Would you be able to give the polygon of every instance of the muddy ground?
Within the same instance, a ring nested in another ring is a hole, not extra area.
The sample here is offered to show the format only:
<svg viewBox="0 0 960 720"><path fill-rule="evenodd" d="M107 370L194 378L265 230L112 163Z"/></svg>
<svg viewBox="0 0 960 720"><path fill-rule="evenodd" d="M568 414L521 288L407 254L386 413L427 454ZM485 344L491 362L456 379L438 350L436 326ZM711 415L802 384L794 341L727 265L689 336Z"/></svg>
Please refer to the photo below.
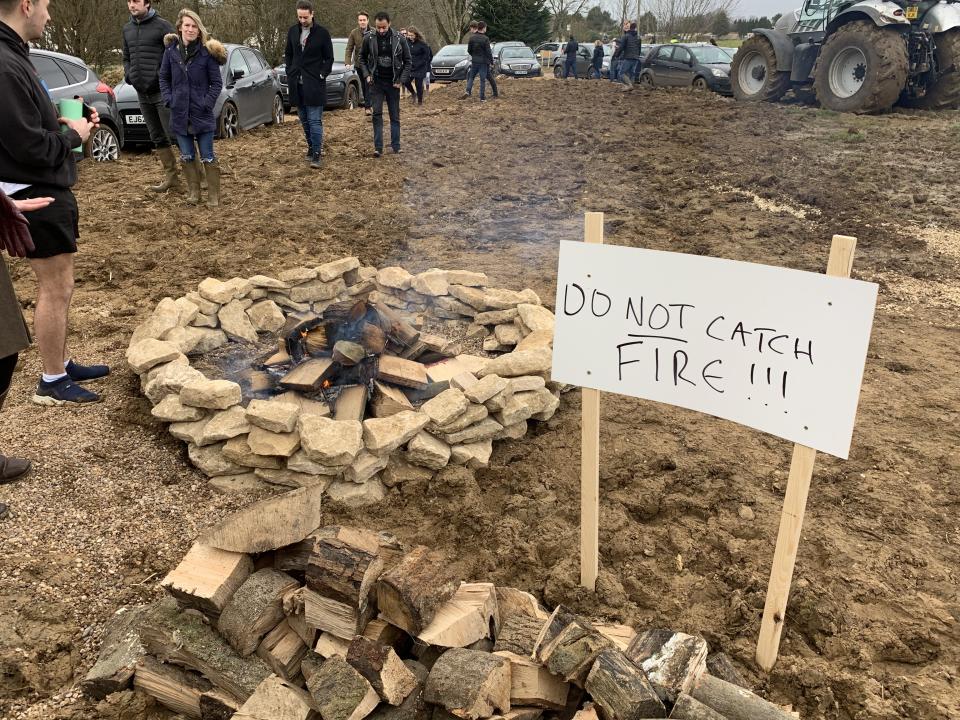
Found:
<svg viewBox="0 0 960 720"><path fill-rule="evenodd" d="M880 296L850 460L818 456L779 662L766 676L752 662L792 445L727 422L639 400L605 395L602 408L600 582L596 596L577 589L579 392L568 393L561 411L530 438L497 446L490 467L473 478L450 471L428 485L408 485L385 506L361 512L330 506L325 521L362 523L457 553L464 577L496 580L613 620L697 632L731 655L756 689L814 719L960 718L960 464L956 349L960 340L960 197L956 185L960 113L853 117L795 105L749 106L718 97L663 90L622 93L605 82L504 81L505 98L496 102L458 101L459 87L435 91L423 109L404 107L404 154L376 159L362 112L327 115L327 167L317 174L304 167L298 126L260 129L216 146L224 167L225 207L216 214L143 191L160 167L149 154L125 154L117 165L83 165L77 190L82 214L71 344L77 358L112 362L103 404L73 411L36 408L27 402L40 365L35 351L26 352L0 427L0 448L37 459L35 473L0 493L15 509L0 531L0 717L140 719L138 707L85 704L70 687L93 662L104 620L120 606L157 597L157 584L203 527L253 498L215 495L186 461L183 447L155 421L122 357L132 329L164 295L181 295L209 275L227 279L355 254L368 264L481 269L500 287L531 287L552 305L558 240L580 238L583 211L605 211L607 242L822 270L833 232L859 237L853 276L880 283ZM28 317L36 288L26 264L11 265Z"/></svg>

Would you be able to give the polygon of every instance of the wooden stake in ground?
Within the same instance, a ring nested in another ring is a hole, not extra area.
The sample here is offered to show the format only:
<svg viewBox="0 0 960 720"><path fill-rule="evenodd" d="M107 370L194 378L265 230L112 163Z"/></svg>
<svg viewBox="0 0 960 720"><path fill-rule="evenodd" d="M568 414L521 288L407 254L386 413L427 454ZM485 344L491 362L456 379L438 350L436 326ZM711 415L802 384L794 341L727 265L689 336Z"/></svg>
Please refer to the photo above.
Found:
<svg viewBox="0 0 960 720"><path fill-rule="evenodd" d="M782 512L777 541L757 646L756 659L761 668L769 672L777 660L780 640L784 624L786 609L802 528L806 505L816 454L814 449L795 443ZM857 238L834 234L826 274L835 277L850 277Z"/></svg>
<svg viewBox="0 0 960 720"><path fill-rule="evenodd" d="M598 546L599 542L599 440L600 390L582 388L581 493L581 585L595 592L599 566ZM603 213L586 213L585 224L585 242L603 244Z"/></svg>

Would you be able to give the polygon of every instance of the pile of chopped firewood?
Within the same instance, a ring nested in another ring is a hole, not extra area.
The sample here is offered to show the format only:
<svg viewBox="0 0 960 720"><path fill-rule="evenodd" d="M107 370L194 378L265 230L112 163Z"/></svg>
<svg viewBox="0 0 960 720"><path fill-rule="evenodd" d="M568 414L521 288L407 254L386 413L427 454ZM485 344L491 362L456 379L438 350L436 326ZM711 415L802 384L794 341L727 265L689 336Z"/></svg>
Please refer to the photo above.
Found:
<svg viewBox="0 0 960 720"><path fill-rule="evenodd" d="M537 720L543 715L568 720L635 720L666 717L696 720L776 720L797 717L742 687L743 682L723 653L709 654L705 639L679 632L596 623L559 606L549 613L529 593L484 582L462 582L451 569L450 558L422 546L407 548L389 534L339 526L297 532L320 516L317 488L306 488L256 504L211 529L161 583L170 595L161 601L117 614L98 661L83 683L86 692L97 699L131 686L186 717L208 720L480 720L486 718Z"/></svg>

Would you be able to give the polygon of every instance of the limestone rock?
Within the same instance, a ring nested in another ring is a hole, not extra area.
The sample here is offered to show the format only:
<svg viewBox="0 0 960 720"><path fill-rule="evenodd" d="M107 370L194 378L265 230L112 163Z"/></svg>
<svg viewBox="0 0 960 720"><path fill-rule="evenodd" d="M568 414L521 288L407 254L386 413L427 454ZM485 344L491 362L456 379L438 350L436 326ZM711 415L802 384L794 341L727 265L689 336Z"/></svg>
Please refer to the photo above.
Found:
<svg viewBox="0 0 960 720"><path fill-rule="evenodd" d="M545 387L546 383L542 376L533 375L531 376L520 376L512 378L509 382L511 388L514 393L539 390Z"/></svg>
<svg viewBox="0 0 960 720"><path fill-rule="evenodd" d="M308 415L301 415L298 422L301 444L308 457L317 462L330 465L346 465L351 464L363 446L363 426L357 421L337 421L324 417Z"/></svg>
<svg viewBox="0 0 960 720"><path fill-rule="evenodd" d="M364 483L385 468L390 460L389 455L378 456L371 453L366 450L361 450L358 454L354 461L346 470L344 474L344 479L349 482L360 483Z"/></svg>
<svg viewBox="0 0 960 720"><path fill-rule="evenodd" d="M544 399L544 404L543 409L532 416L532 419L544 422L550 420L556 412L560 404L560 400L558 396L547 390L539 391L550 395L543 395Z"/></svg>
<svg viewBox="0 0 960 720"><path fill-rule="evenodd" d="M513 388L509 385L502 391L495 395L485 402L485 407L491 412L499 412L508 404L514 392Z"/></svg>
<svg viewBox="0 0 960 720"><path fill-rule="evenodd" d="M318 277L317 269L302 267L282 271L278 276L281 281L294 285L311 281Z"/></svg>
<svg viewBox="0 0 960 720"><path fill-rule="evenodd" d="M202 444L203 436L203 432L209 418L205 416L203 419L191 422L184 422L172 423L168 428L170 434L179 439L199 446Z"/></svg>
<svg viewBox="0 0 960 720"><path fill-rule="evenodd" d="M345 481L335 481L327 488L326 492L330 499L341 502L349 506L356 507L379 503L386 497L386 488L377 477L361 484Z"/></svg>
<svg viewBox="0 0 960 720"><path fill-rule="evenodd" d="M285 295L272 292L268 294L268 298L274 302L279 306L295 312L306 312L311 309L309 303L305 303L295 302Z"/></svg>
<svg viewBox="0 0 960 720"><path fill-rule="evenodd" d="M354 257L346 257L334 261L323 264L316 268L320 280L324 282L330 282L353 270L360 269L360 262L358 258Z"/></svg>
<svg viewBox="0 0 960 720"><path fill-rule="evenodd" d="M149 317L135 329L130 341L131 346L147 339L160 339L170 330L179 325L180 310L175 301L169 297L165 297L160 302Z"/></svg>
<svg viewBox="0 0 960 720"><path fill-rule="evenodd" d="M503 425L492 418L488 418L459 432L444 435L442 439L451 445L470 443L483 441L494 437L503 429Z"/></svg>
<svg viewBox="0 0 960 720"><path fill-rule="evenodd" d="M181 355L173 361L154 368L146 373L143 378L147 380L143 387L144 393L152 403L158 403L165 397L172 394L178 395L184 384L194 380L205 379L201 372L190 366L185 356Z"/></svg>
<svg viewBox="0 0 960 720"><path fill-rule="evenodd" d="M488 311L476 314L474 318L475 323L481 325L496 325L513 322L519 315L517 308L510 308L503 310Z"/></svg>
<svg viewBox="0 0 960 720"><path fill-rule="evenodd" d="M447 465L451 456L451 448L447 443L425 432L421 432L408 442L406 460L413 464L429 468L435 470L439 470Z"/></svg>
<svg viewBox="0 0 960 720"><path fill-rule="evenodd" d="M259 478L252 472L239 472L234 474L210 477L208 483L214 492L227 495L232 494L259 492L271 489L270 484Z"/></svg>
<svg viewBox="0 0 960 720"><path fill-rule="evenodd" d="M186 297L181 297L175 300L175 304L178 312L178 325L184 327L192 323L200 312L199 306Z"/></svg>
<svg viewBox="0 0 960 720"><path fill-rule="evenodd" d="M477 385L480 381L471 372L461 372L450 379L450 386L454 388L465 392L469 389Z"/></svg>
<svg viewBox="0 0 960 720"><path fill-rule="evenodd" d="M511 351L515 345L505 345L500 342L495 335L491 335L484 340L482 344L482 349L487 352L492 353L503 353Z"/></svg>
<svg viewBox="0 0 960 720"><path fill-rule="evenodd" d="M544 399L537 391L514 393L504 407L496 416L497 421L506 427L528 419L545 408ZM547 390L542 391L550 395Z"/></svg>
<svg viewBox="0 0 960 720"><path fill-rule="evenodd" d="M453 421L464 413L468 408L470 403L463 391L453 388L449 388L427 402L420 409L428 416L430 420L438 425L445 425Z"/></svg>
<svg viewBox="0 0 960 720"><path fill-rule="evenodd" d="M493 438L497 440L509 439L514 440L519 440L525 436L528 429L528 422L525 420L505 427Z"/></svg>
<svg viewBox="0 0 960 720"><path fill-rule="evenodd" d="M549 371L552 366L552 352L546 348L541 350L515 351L489 361L477 375L482 378L490 374L497 374L503 377L511 377L535 374Z"/></svg>
<svg viewBox="0 0 960 720"><path fill-rule="evenodd" d="M295 488L322 485L325 490L333 480L333 477L296 472L289 469L275 469L257 468L254 472L258 478L275 485Z"/></svg>
<svg viewBox="0 0 960 720"><path fill-rule="evenodd" d="M130 346L127 351L126 356L128 364L135 373L141 374L158 365L174 360L181 354L178 348L171 343L155 339L148 338Z"/></svg>
<svg viewBox="0 0 960 720"><path fill-rule="evenodd" d="M517 307L521 304L530 304L541 305L540 299L533 290L528 289L518 292L512 290L497 288L488 288L484 293L484 303L488 309L497 310L507 309L511 307Z"/></svg>
<svg viewBox="0 0 960 720"><path fill-rule="evenodd" d="M494 330L494 336L499 343L504 346L515 346L521 339L520 331L515 324L505 324L496 326Z"/></svg>
<svg viewBox="0 0 960 720"><path fill-rule="evenodd" d="M290 290L290 299L296 302L312 302L328 300L332 300L342 293L346 293L346 286L341 277L329 283L317 280L295 286Z"/></svg>
<svg viewBox="0 0 960 720"><path fill-rule="evenodd" d="M524 351L541 349L545 348L552 349L554 334L552 330L537 330L524 337L518 344L514 351Z"/></svg>
<svg viewBox="0 0 960 720"><path fill-rule="evenodd" d="M363 441L369 451L377 455L386 455L410 440L426 426L430 419L425 413L413 411L405 411L382 418L369 418L363 422Z"/></svg>
<svg viewBox="0 0 960 720"><path fill-rule="evenodd" d="M460 285L451 284L448 289L449 294L478 311L483 311L494 308L488 307L486 299L486 291L477 288Z"/></svg>
<svg viewBox="0 0 960 720"><path fill-rule="evenodd" d="M489 281L487 275L483 273L461 270L448 270L446 273L448 283L471 287L483 287L487 285Z"/></svg>
<svg viewBox="0 0 960 720"><path fill-rule="evenodd" d="M220 308L218 316L222 330L231 337L255 344L258 339L256 329L250 320L240 300L232 300Z"/></svg>
<svg viewBox="0 0 960 720"><path fill-rule="evenodd" d="M231 461L223 455L223 448L225 443L221 443L202 447L192 443L187 446L189 461L208 477L235 475L243 473L245 468Z"/></svg>
<svg viewBox="0 0 960 720"><path fill-rule="evenodd" d="M435 314L453 319L461 319L461 316L472 318L477 313L471 306L455 298L448 296L443 296L434 298L435 310ZM438 312L438 308L446 311L446 314Z"/></svg>
<svg viewBox="0 0 960 720"><path fill-rule="evenodd" d="M381 269L377 272L376 280L379 286L401 290L406 290L411 287L413 276L403 268L394 266Z"/></svg>
<svg viewBox="0 0 960 720"><path fill-rule="evenodd" d="M278 305L271 300L262 300L253 305L246 311L249 318L255 328L260 331L266 332L275 333L281 329L285 322L285 317Z"/></svg>
<svg viewBox="0 0 960 720"><path fill-rule="evenodd" d="M202 433L200 445L204 446L223 441L242 435L250 431L250 425L246 420L243 408L237 405L216 413L211 416Z"/></svg>
<svg viewBox="0 0 960 720"><path fill-rule="evenodd" d="M185 296L187 299L198 307L200 313L215 316L219 310L220 304L206 299L198 292L190 292Z"/></svg>
<svg viewBox="0 0 960 720"><path fill-rule="evenodd" d="M553 332L555 324L555 316L550 310L538 304L532 304L524 303L517 306L518 313L520 318L523 322L532 332L541 331L548 331Z"/></svg>
<svg viewBox="0 0 960 720"><path fill-rule="evenodd" d="M209 380L205 378L191 381L184 384L180 392L180 399L183 404L195 407L200 407L212 409L226 409L241 402L242 398L242 392L239 384L226 380Z"/></svg>
<svg viewBox="0 0 960 720"><path fill-rule="evenodd" d="M191 324L191 326L197 327L214 329L219 328L219 320L216 314L219 310L219 306L216 306L218 310L211 314L199 313L194 319Z"/></svg>
<svg viewBox="0 0 960 720"><path fill-rule="evenodd" d="M410 463L394 454L388 457L389 462L381 474L381 479L386 487L391 488L407 482L426 481L433 477L433 471L428 468Z"/></svg>
<svg viewBox="0 0 960 720"><path fill-rule="evenodd" d="M447 295L448 285L447 274L444 270L431 269L412 277L411 284L412 289L421 294L433 297L437 297Z"/></svg>
<svg viewBox="0 0 960 720"><path fill-rule="evenodd" d="M495 395L503 391L507 386L510 381L495 374L488 374L464 392L467 399L474 403L484 403Z"/></svg>
<svg viewBox="0 0 960 720"><path fill-rule="evenodd" d="M206 416L206 411L200 408L185 406L180 402L178 395L170 394L161 400L151 411L151 415L165 422L193 422L201 419Z"/></svg>
<svg viewBox="0 0 960 720"><path fill-rule="evenodd" d="M291 287L290 283L271 277L263 275L257 275L249 278L249 281L254 288L263 288L275 290L287 290Z"/></svg>
<svg viewBox="0 0 960 720"><path fill-rule="evenodd" d="M295 430L300 412L300 408L297 404L275 400L263 400L255 399L250 402L246 410L247 420L254 425L269 431L281 433L288 433Z"/></svg>
<svg viewBox="0 0 960 720"><path fill-rule="evenodd" d="M291 456L300 446L300 438L297 432L287 432L279 433L266 430L260 427L254 427L249 433L247 441L251 451L259 455L285 457Z"/></svg>
<svg viewBox="0 0 960 720"><path fill-rule="evenodd" d="M457 464L468 466L471 469L477 469L483 467L488 467L493 448L492 438L483 441L458 445L451 448L451 461Z"/></svg>
<svg viewBox="0 0 960 720"><path fill-rule="evenodd" d="M226 304L235 299L237 290L235 285L212 278L208 277L200 283L198 289L199 293L202 297L210 302L222 305Z"/></svg>
<svg viewBox="0 0 960 720"><path fill-rule="evenodd" d="M470 404L465 412L450 423L440 426L433 424L427 425L427 431L432 434L449 434L459 432L483 420L489 415L489 411L484 405L474 404Z"/></svg>
<svg viewBox="0 0 960 720"><path fill-rule="evenodd" d="M229 439L223 447L223 454L225 458L240 465L251 468L281 469L282 465L281 458L274 456L261 456L251 450L246 434Z"/></svg>
<svg viewBox="0 0 960 720"><path fill-rule="evenodd" d="M302 448L287 459L287 469L298 473L318 476L335 477L343 474L348 466L344 465L327 465L313 461L306 454Z"/></svg>

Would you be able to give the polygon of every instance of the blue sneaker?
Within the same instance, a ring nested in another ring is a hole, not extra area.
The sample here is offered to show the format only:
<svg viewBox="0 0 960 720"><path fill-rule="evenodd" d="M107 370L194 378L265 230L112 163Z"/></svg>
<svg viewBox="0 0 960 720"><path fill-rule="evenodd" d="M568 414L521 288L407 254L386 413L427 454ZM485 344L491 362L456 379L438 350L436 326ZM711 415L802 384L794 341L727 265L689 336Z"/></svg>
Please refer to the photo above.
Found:
<svg viewBox="0 0 960 720"><path fill-rule="evenodd" d="M47 406L61 406L67 404L81 404L92 403L100 401L100 396L79 386L68 376L54 382L46 382L41 379L32 400L36 404Z"/></svg>
<svg viewBox="0 0 960 720"><path fill-rule="evenodd" d="M67 364L65 370L68 376L72 381L80 383L104 377L108 375L110 371L109 365L81 365L76 363L71 359Z"/></svg>

